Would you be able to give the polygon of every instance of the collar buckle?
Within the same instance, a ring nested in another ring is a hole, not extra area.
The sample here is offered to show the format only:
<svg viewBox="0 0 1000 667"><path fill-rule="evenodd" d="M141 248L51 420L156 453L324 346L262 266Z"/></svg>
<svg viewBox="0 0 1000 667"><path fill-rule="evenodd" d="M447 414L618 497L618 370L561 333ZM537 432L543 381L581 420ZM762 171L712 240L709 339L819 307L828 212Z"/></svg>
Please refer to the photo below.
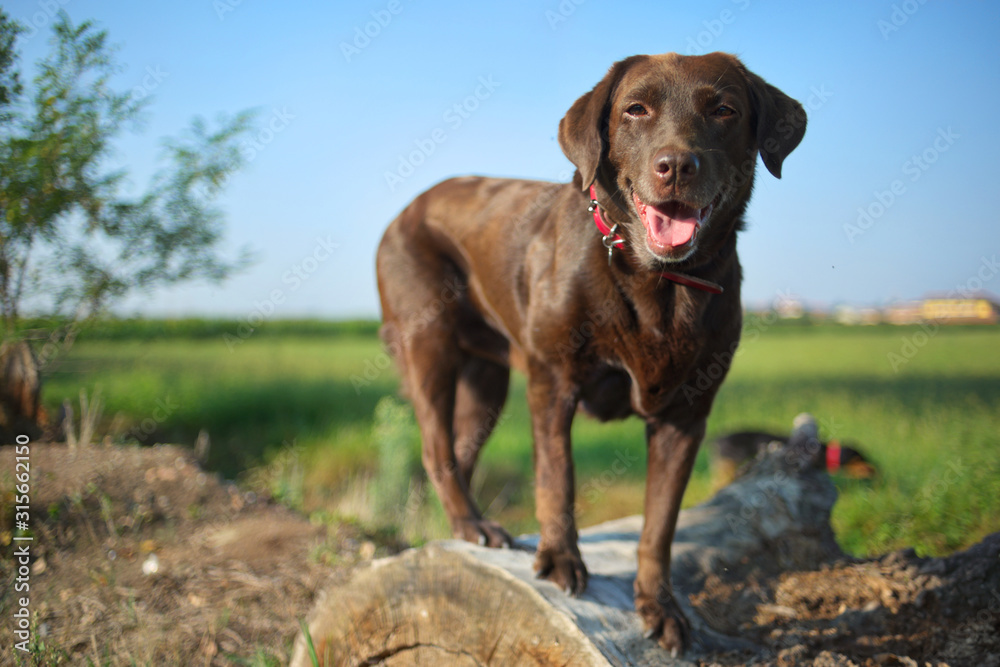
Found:
<svg viewBox="0 0 1000 667"><path fill-rule="evenodd" d="M620 246L624 244L624 240L615 233L619 224L615 223L609 230L608 233L602 236L602 244L608 251L608 262L610 267L612 260L613 250L616 245Z"/></svg>

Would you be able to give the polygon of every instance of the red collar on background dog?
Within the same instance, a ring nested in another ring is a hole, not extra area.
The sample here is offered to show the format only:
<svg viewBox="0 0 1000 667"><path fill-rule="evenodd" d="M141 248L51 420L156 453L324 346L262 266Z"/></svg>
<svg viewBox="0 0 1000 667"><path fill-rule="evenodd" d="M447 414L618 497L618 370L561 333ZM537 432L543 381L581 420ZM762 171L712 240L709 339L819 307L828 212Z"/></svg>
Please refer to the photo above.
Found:
<svg viewBox="0 0 1000 667"><path fill-rule="evenodd" d="M603 236L603 242L608 251L610 261L612 251L614 247L624 245L624 239L616 232L617 224L610 228L601 216L597 199L596 187L592 184L589 190L591 201L589 209L593 214L595 224ZM668 271L662 271L661 276L676 283L718 295L723 292L723 288L716 283L680 273Z"/></svg>
<svg viewBox="0 0 1000 667"><path fill-rule="evenodd" d="M828 472L833 473L837 472L841 466L841 447L837 441L830 441L826 447L826 467Z"/></svg>

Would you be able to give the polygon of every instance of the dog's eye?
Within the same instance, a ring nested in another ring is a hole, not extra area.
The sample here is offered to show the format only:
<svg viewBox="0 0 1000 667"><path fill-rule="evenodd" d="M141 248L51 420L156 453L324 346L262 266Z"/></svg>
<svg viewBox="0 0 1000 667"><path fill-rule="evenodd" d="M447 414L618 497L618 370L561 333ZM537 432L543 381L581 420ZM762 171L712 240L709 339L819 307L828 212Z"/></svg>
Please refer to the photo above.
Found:
<svg viewBox="0 0 1000 667"><path fill-rule="evenodd" d="M733 115L737 112L732 108L725 105L721 105L712 112L712 116L721 117L728 117Z"/></svg>
<svg viewBox="0 0 1000 667"><path fill-rule="evenodd" d="M636 103L632 105L626 110L626 114L635 117L644 116L648 115L647 109L641 104Z"/></svg>

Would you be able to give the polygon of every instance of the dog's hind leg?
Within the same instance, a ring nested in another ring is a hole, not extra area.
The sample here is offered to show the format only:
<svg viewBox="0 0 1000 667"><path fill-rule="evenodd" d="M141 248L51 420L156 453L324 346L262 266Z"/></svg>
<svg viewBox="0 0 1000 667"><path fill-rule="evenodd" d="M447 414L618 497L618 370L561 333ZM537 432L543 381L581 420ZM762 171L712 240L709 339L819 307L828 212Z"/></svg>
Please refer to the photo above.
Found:
<svg viewBox="0 0 1000 667"><path fill-rule="evenodd" d="M403 345L409 393L421 432L423 463L449 518L453 535L458 538L485 545L496 547L513 544L510 536L495 522L484 520L471 495L468 482L478 449L489 434L491 406L480 401L475 392L483 387L469 387L469 375L472 371L463 367L461 354L456 354L456 346L447 332L436 326L431 326L420 333L408 338ZM462 443L460 450L456 449L456 443Z"/></svg>
<svg viewBox="0 0 1000 667"><path fill-rule="evenodd" d="M497 399L481 385L488 366L468 365L469 353L461 348L458 331L464 284L454 265L437 253L421 251L394 226L384 237L377 257L379 285L384 320L383 335L397 361L406 393L412 403L421 434L423 464L449 519L454 537L496 547L512 544L510 537L498 524L484 520L469 491L467 476L475 459L473 452L478 451L477 430L484 422L477 410L488 411ZM460 465L456 444L456 416L465 443L462 447L465 463ZM470 434L465 424L477 424ZM492 381L500 374L494 371Z"/></svg>
<svg viewBox="0 0 1000 667"><path fill-rule="evenodd" d="M510 373L509 368L493 361L473 356L467 356L458 375L455 399L454 424L455 448L459 469L467 485L471 485L471 480L480 450L498 423L507 397Z"/></svg>

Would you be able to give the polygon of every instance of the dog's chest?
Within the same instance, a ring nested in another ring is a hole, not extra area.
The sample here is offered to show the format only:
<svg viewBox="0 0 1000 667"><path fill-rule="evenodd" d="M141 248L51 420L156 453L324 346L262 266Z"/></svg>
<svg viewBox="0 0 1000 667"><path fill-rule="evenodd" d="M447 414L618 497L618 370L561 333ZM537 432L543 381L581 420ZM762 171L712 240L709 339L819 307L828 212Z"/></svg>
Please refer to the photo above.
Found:
<svg viewBox="0 0 1000 667"><path fill-rule="evenodd" d="M668 341L662 338L629 350L622 360L623 370L628 373L631 381L630 401L634 411L641 416L648 417L661 413L674 401L680 388L687 379L689 373L700 353L700 346L691 338L673 338Z"/></svg>
<svg viewBox="0 0 1000 667"><path fill-rule="evenodd" d="M651 417L661 413L676 400L702 350L696 337L676 331L665 333L654 331L638 335L617 336L612 345L597 352L599 360L585 382L581 392L585 410L603 419L620 418L634 413L644 417Z"/></svg>

